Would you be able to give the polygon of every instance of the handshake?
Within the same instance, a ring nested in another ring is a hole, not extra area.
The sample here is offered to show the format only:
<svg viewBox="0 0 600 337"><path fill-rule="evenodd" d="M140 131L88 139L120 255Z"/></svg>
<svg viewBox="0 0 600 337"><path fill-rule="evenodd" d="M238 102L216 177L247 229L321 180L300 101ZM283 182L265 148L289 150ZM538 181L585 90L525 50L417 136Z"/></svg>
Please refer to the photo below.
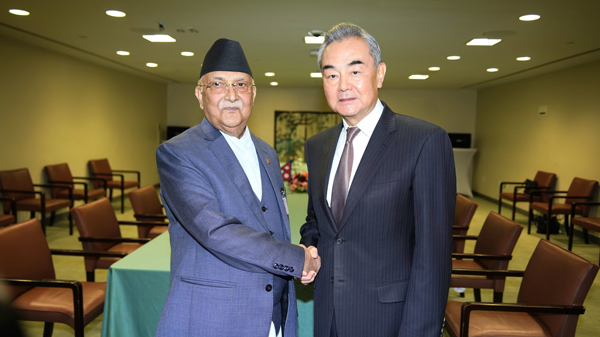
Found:
<svg viewBox="0 0 600 337"><path fill-rule="evenodd" d="M320 269L321 265L321 259L319 255L318 256L318 251L316 247L312 246L307 248L301 244L299 245L304 248L305 253L304 268L303 266L302 276L300 279L301 283L306 285L314 281L315 278Z"/></svg>

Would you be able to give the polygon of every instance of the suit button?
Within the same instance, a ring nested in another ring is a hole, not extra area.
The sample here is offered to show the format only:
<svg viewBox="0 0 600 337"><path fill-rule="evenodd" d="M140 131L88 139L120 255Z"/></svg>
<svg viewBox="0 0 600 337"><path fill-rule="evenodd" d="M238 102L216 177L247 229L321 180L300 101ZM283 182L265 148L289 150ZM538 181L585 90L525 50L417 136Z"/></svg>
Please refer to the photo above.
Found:
<svg viewBox="0 0 600 337"><path fill-rule="evenodd" d="M334 278L332 276L330 279L331 284L335 283L334 282Z"/></svg>
<svg viewBox="0 0 600 337"><path fill-rule="evenodd" d="M266 212L267 208L263 206L262 209L263 212Z"/></svg>
<svg viewBox="0 0 600 337"><path fill-rule="evenodd" d="M289 266L285 266L284 268L284 272L285 270L286 272L290 270L290 267Z"/></svg>
<svg viewBox="0 0 600 337"><path fill-rule="evenodd" d="M277 269L282 270L284 269L284 265L279 265L279 268Z"/></svg>
<svg viewBox="0 0 600 337"><path fill-rule="evenodd" d="M343 241L343 239L341 238L337 238L336 242L337 244L341 244Z"/></svg>
<svg viewBox="0 0 600 337"><path fill-rule="evenodd" d="M273 287L271 286L273 285L268 284L265 288L266 291L269 292L271 291Z"/></svg>
<svg viewBox="0 0 600 337"><path fill-rule="evenodd" d="M294 272L294 268L292 267L291 266L289 271L293 273Z"/></svg>
<svg viewBox="0 0 600 337"><path fill-rule="evenodd" d="M276 263L273 265L274 269L278 269L279 268L279 264Z"/></svg>

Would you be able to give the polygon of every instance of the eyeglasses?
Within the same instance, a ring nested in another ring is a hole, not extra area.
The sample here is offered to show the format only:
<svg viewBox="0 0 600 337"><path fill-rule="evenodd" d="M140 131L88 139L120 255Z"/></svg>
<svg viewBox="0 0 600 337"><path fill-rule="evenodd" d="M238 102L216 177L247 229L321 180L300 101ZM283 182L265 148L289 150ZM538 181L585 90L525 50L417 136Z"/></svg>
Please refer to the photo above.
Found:
<svg viewBox="0 0 600 337"><path fill-rule="evenodd" d="M211 82L207 85L201 84L198 86L206 87L209 93L214 94L224 94L227 90L228 86L232 86L239 94L252 92L251 88L255 86L250 83L251 82L242 81L231 83L227 83L215 81L216 82Z"/></svg>

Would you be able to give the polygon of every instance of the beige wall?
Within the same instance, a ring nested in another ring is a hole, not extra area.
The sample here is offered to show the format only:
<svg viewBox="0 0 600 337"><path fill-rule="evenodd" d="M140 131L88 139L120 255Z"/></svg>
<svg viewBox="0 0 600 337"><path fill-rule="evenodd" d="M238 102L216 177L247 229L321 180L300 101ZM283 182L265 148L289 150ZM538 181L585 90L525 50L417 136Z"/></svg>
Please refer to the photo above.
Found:
<svg viewBox="0 0 600 337"><path fill-rule="evenodd" d="M89 159L108 158L113 168L141 170L142 185L155 184L159 182L154 156L159 139L157 126L166 126L167 84L144 79L98 66L63 55L0 36L0 170L29 168L34 183L44 182L43 167L49 164L68 163L73 174L77 176L88 176L86 164Z"/></svg>
<svg viewBox="0 0 600 337"><path fill-rule="evenodd" d="M393 90L381 89L380 98L384 101L396 112L427 120L440 126L453 133L475 133L475 118L476 92L467 90ZM248 125L252 132L270 144L274 145L274 112L278 110L285 111L331 111L325 99L322 88L289 88L259 87L252 115L249 121ZM183 126L192 126L201 121L203 115L193 94L195 85L169 84L168 120L170 125ZM183 123L187 122L190 124L170 124L175 123Z"/></svg>
<svg viewBox="0 0 600 337"><path fill-rule="evenodd" d="M474 165L474 191L497 199L499 181L522 181L526 178L532 179L538 169L556 173L558 178L558 189L566 190L574 177L586 178L600 181L600 61L590 63L528 79L484 89L478 92L476 131L477 137L475 145L478 149ZM538 106L548 106L547 116L538 116Z"/></svg>

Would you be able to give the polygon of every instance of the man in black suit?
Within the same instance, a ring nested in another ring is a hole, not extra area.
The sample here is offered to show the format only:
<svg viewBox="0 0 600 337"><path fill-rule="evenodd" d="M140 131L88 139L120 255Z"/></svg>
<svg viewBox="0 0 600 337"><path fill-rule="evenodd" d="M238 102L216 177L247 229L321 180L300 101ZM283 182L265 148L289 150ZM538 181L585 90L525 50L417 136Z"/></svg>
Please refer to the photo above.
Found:
<svg viewBox="0 0 600 337"><path fill-rule="evenodd" d="M382 87L386 71L376 39L358 26L344 23L334 27L328 32L319 52L319 66L322 72L325 95L331 108L343 117L343 122L308 139L305 146L309 175L309 198L307 222L301 227L302 245L317 247L323 263L315 282L315 337L339 336L344 337L382 336L429 337L440 336L451 272L452 225L456 193L453 153L447 133L440 127L418 119L394 113L386 104L378 99L378 89Z"/></svg>

